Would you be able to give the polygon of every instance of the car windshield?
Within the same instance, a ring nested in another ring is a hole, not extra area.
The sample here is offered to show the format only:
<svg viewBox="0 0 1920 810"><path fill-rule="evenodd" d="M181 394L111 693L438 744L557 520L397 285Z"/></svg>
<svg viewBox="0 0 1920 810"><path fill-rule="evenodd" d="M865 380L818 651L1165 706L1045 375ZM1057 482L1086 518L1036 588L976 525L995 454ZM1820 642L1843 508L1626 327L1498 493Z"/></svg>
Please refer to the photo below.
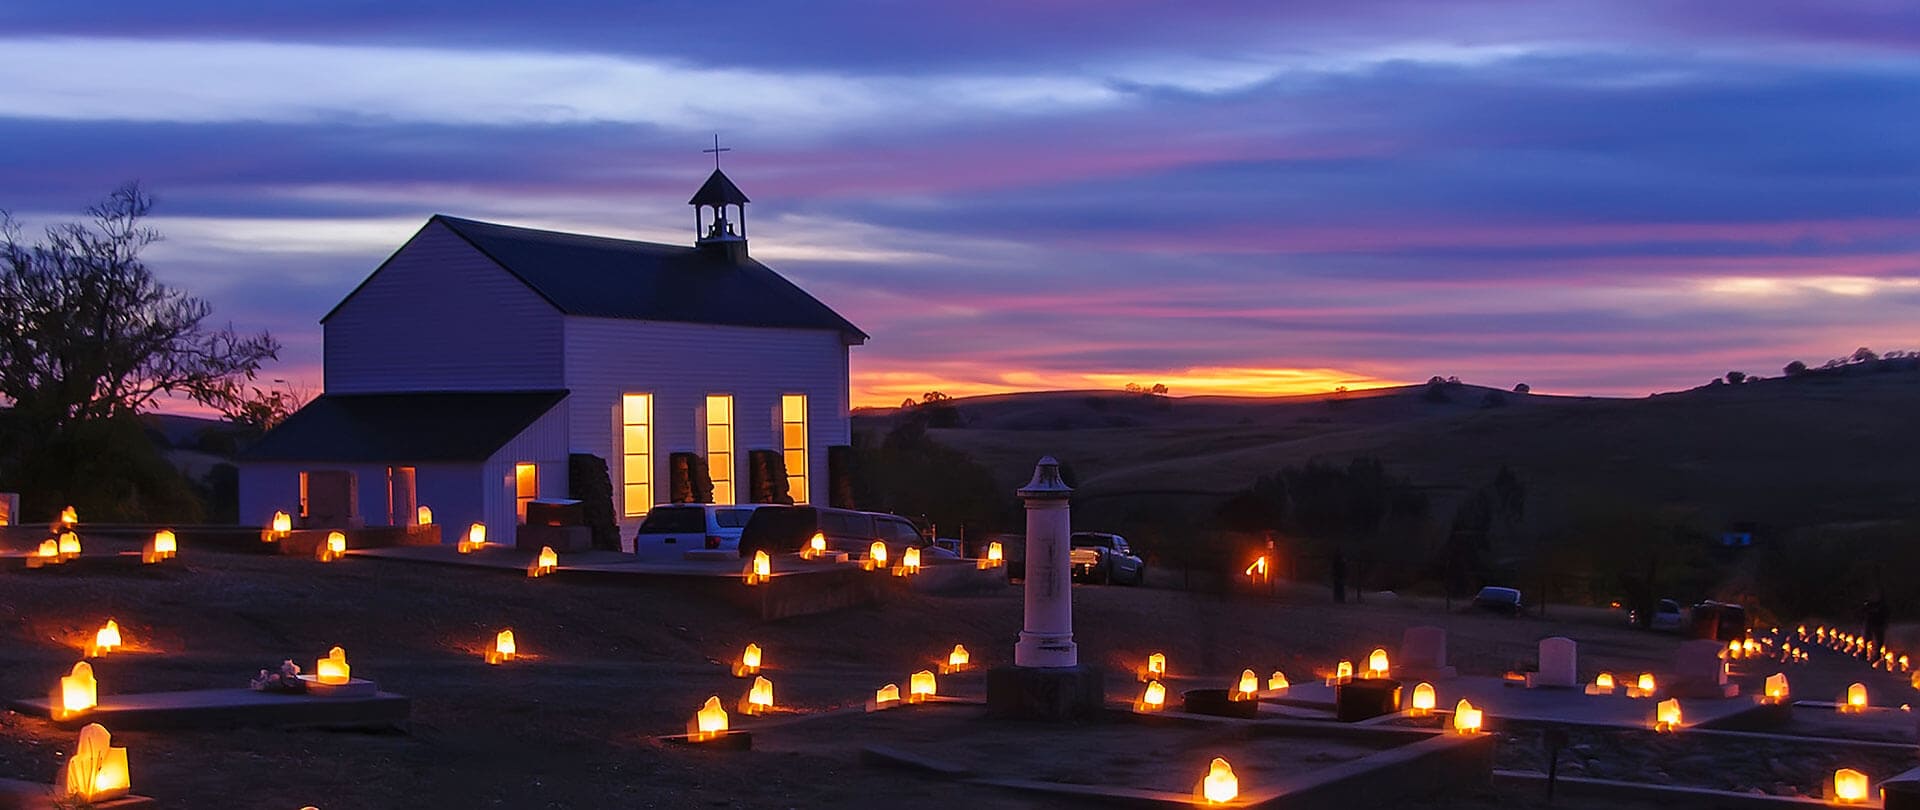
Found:
<svg viewBox="0 0 1920 810"><path fill-rule="evenodd" d="M755 509L720 509L715 511L714 518L717 526L725 528L743 528L751 517Z"/></svg>
<svg viewBox="0 0 1920 810"><path fill-rule="evenodd" d="M702 533L706 530L704 508L696 507L656 507L649 512L645 520L638 531L642 533Z"/></svg>

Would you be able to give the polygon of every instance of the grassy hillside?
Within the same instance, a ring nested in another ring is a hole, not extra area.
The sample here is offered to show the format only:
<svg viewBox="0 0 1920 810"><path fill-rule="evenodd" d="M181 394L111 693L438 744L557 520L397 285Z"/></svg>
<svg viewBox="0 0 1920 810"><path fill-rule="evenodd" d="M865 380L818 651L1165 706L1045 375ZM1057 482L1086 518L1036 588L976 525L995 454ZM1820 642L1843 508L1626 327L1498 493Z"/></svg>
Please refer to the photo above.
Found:
<svg viewBox="0 0 1920 810"><path fill-rule="evenodd" d="M1920 411L1920 371L1819 374L1710 387L1640 399L1565 398L1504 393L1497 407L1485 401L1491 390L1467 385L1446 386L1447 401L1432 401L1426 386L1291 398L1157 397L1105 392L1056 392L953 400L958 426L932 430L935 439L964 451L994 471L1008 490L1023 482L1037 457L1050 453L1072 464L1080 480L1080 500L1098 512L1102 501L1173 500L1190 509L1205 509L1264 473L1317 458L1336 462L1371 455L1431 491L1442 509L1452 495L1486 483L1503 464L1516 468L1529 491L1529 511L1546 521L1580 505L1615 503L1692 509L1707 521L1753 521L1775 528L1920 516L1920 436L1912 416ZM891 411L859 416L857 428L883 429L899 416Z"/></svg>

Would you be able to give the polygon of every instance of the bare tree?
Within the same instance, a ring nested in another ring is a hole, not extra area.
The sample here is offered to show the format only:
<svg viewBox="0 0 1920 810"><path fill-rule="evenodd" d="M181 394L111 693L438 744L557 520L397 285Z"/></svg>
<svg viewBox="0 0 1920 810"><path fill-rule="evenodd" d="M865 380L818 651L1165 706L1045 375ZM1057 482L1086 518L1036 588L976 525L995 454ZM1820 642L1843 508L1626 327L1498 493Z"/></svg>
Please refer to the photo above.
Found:
<svg viewBox="0 0 1920 810"><path fill-rule="evenodd" d="M252 379L263 362L276 358L280 345L270 334L241 335L230 326L213 330L202 325L212 309L206 301L158 282L138 254L161 236L141 223L153 201L134 183L125 184L87 211L92 221L48 226L41 242L22 243L18 222L0 210L0 395L11 402L20 428L54 436L79 423L135 414L163 396L183 396L225 412L238 407L246 395L244 382Z"/></svg>

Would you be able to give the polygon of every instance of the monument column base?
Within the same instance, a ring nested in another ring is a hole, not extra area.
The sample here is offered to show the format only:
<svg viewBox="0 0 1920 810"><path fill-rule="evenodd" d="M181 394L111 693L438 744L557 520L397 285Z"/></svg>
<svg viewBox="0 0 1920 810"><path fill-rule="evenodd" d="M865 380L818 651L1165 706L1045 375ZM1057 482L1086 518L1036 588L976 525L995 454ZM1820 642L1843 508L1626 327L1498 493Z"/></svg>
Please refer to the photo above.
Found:
<svg viewBox="0 0 1920 810"><path fill-rule="evenodd" d="M1009 719L1057 720L1096 720L1105 710L1104 671L1091 666L1079 665L1068 667L1036 667L1002 666L989 671L987 681L987 708L990 716Z"/></svg>
<svg viewBox="0 0 1920 810"><path fill-rule="evenodd" d="M1034 668L1069 668L1078 665L1077 647L1070 632L1052 633L1029 632L1022 630L1015 646L1015 661L1018 666Z"/></svg>

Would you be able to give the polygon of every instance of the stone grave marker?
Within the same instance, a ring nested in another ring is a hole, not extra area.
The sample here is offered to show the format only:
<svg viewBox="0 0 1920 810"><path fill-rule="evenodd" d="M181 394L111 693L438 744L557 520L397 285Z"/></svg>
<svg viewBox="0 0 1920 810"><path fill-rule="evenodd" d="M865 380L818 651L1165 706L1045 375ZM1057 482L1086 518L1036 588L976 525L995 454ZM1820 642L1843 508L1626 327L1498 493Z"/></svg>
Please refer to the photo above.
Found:
<svg viewBox="0 0 1920 810"><path fill-rule="evenodd" d="M1397 669L1409 677L1432 680L1453 677L1457 674L1455 668L1448 665L1446 629L1434 626L1417 626L1404 630Z"/></svg>
<svg viewBox="0 0 1920 810"><path fill-rule="evenodd" d="M1694 698L1727 698L1739 695L1739 685L1728 682L1721 654L1725 648L1720 642L1709 639L1698 639L1681 643L1676 651L1674 659L1674 673L1668 692L1675 697Z"/></svg>
<svg viewBox="0 0 1920 810"><path fill-rule="evenodd" d="M1529 681L1529 686L1542 687L1571 688L1579 686L1577 666L1577 644L1573 639L1555 636L1540 640L1538 647L1539 670Z"/></svg>

